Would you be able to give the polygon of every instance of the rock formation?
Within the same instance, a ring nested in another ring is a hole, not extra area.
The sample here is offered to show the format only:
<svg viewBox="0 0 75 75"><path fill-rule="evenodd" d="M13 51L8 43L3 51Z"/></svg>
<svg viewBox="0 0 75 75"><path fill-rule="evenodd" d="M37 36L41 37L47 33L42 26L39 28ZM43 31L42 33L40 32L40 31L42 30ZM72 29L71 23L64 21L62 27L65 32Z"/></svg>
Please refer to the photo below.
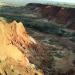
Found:
<svg viewBox="0 0 75 75"><path fill-rule="evenodd" d="M67 21L70 15L70 13L68 9L63 8L62 7L56 15L56 22L60 24L66 24Z"/></svg>
<svg viewBox="0 0 75 75"><path fill-rule="evenodd" d="M3 75L43 75L41 72L36 70L34 65L30 63L27 57L27 55L24 55L26 54L22 52L28 51L26 50L30 47L31 47L32 44L36 44L36 42L33 38L28 35L24 27L23 28L23 24L20 22L18 23L15 21L11 23L4 22L0 21L0 74Z"/></svg>
<svg viewBox="0 0 75 75"><path fill-rule="evenodd" d="M59 7L55 6L47 5L48 6L40 7L40 9L39 9L42 16L42 17L47 18L50 22L50 20L57 23L58 24L67 25L65 26L71 28L75 29L74 28L75 21L74 23L75 17L75 13L74 15L75 11L75 8L69 8ZM70 26L71 26L72 27L70 27Z"/></svg>
<svg viewBox="0 0 75 75"><path fill-rule="evenodd" d="M74 15L75 11L75 8L69 8L58 6L51 5L37 4L31 3L33 4L28 4L27 7L29 6L30 8L33 7L35 8L33 9L31 9L29 10L34 12L33 13L35 12L33 10L35 10L37 8L36 12L39 14L42 14L40 16L43 18L45 18L49 20L50 21L52 21L58 24L66 25L66 27L68 27L74 29L74 27L73 27L75 23L74 21L75 19L75 13ZM72 27L70 27L70 26L71 26Z"/></svg>
<svg viewBox="0 0 75 75"><path fill-rule="evenodd" d="M45 17L49 19L49 20L54 19L56 15L60 9L60 7L56 8L58 7L52 6L43 6L45 7L41 7L40 12L43 18L44 17Z"/></svg>

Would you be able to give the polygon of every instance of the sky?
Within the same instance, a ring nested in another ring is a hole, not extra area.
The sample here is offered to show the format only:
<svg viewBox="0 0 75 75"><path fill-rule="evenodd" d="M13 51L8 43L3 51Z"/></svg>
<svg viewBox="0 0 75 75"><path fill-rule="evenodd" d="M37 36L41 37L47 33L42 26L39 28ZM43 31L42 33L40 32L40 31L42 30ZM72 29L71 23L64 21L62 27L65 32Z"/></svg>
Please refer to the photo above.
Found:
<svg viewBox="0 0 75 75"><path fill-rule="evenodd" d="M28 3L48 3L53 1L56 2L64 2L71 3L75 3L75 0L0 0L0 2L2 2L12 5L21 5L19 6L24 5Z"/></svg>

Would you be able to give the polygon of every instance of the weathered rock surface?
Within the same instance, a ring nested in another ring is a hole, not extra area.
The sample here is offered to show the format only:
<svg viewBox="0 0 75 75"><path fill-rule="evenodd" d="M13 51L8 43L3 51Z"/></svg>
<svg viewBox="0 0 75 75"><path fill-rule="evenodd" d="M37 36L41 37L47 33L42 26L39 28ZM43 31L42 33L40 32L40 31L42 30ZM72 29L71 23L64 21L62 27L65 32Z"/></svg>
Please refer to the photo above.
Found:
<svg viewBox="0 0 75 75"><path fill-rule="evenodd" d="M4 22L0 21L0 74L3 75L43 75L42 73L36 70L34 65L30 63L29 62L28 57L27 59L27 55L23 54L24 50L26 50L30 47L31 47L32 44L36 43L36 42L33 38L28 35L24 27L23 28L23 24L21 23L22 22L18 23L15 21L11 23Z"/></svg>

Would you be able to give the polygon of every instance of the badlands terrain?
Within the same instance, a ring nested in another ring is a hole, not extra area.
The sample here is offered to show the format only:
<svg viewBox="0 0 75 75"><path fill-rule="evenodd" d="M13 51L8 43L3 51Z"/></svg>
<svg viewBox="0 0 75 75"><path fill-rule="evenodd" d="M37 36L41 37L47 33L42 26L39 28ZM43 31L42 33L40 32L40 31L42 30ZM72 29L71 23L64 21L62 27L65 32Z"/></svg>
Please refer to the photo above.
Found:
<svg viewBox="0 0 75 75"><path fill-rule="evenodd" d="M0 75L75 75L75 20L75 16L74 11L75 13L75 8L70 8L57 6L49 5L37 4L31 3L25 6L19 7L4 6L0 8Z"/></svg>

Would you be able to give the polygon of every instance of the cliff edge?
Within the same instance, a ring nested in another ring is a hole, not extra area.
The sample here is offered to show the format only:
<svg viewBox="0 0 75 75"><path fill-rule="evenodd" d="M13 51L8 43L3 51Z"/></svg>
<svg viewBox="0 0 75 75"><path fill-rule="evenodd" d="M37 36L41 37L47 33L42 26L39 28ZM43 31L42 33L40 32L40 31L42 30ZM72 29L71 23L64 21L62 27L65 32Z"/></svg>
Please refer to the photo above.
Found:
<svg viewBox="0 0 75 75"><path fill-rule="evenodd" d="M4 21L2 21L4 22L0 21L0 75L43 75L41 72L35 69L35 65L30 63L27 57L29 55L26 55L23 53L25 49L26 51L33 43L37 43L36 42L33 38L28 35L24 27L23 28L23 24L21 22L17 23L16 21L11 22L13 23L8 23Z"/></svg>

